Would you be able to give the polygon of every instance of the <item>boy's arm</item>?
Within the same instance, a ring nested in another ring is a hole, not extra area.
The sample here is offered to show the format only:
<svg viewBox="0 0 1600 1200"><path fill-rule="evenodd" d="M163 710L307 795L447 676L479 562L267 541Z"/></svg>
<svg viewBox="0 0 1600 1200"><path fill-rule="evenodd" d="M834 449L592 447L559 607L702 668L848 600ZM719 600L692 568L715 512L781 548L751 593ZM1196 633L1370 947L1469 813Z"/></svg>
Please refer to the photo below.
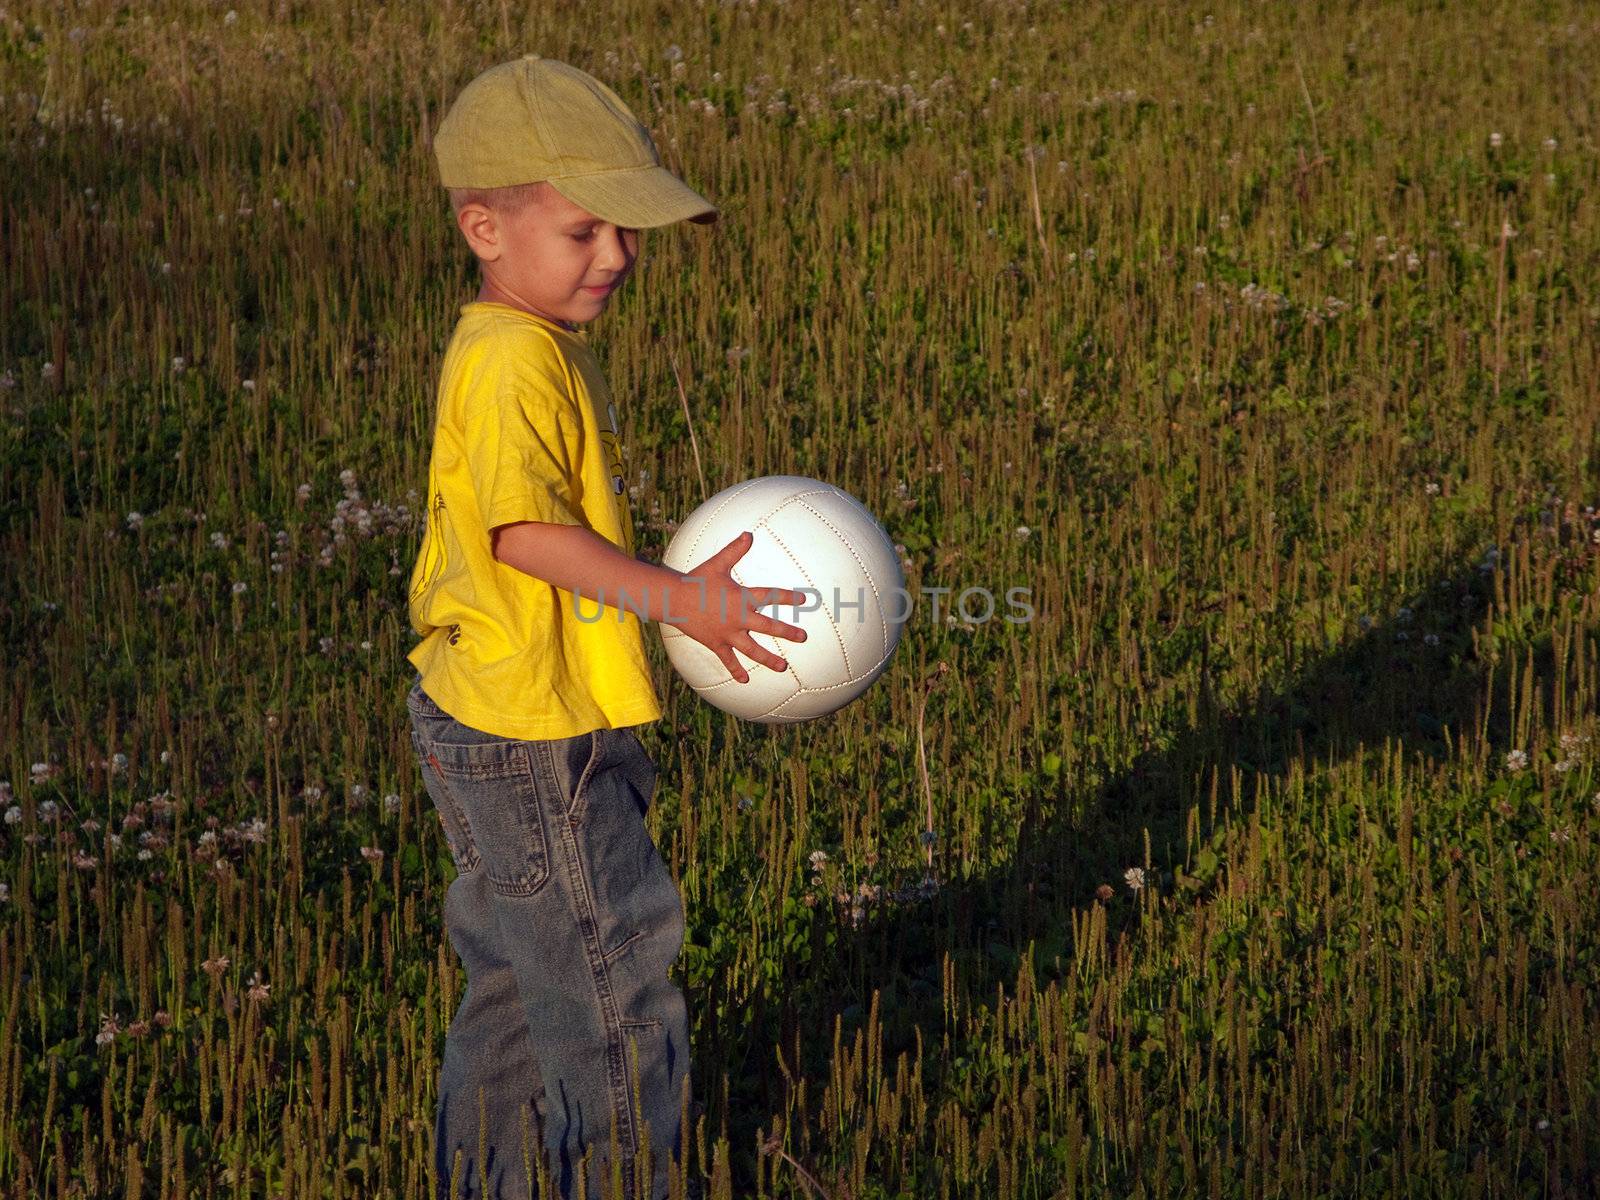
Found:
<svg viewBox="0 0 1600 1200"><path fill-rule="evenodd" d="M753 536L745 532L687 574L632 558L588 527L524 520L491 529L491 552L498 561L571 592L636 613L645 619L669 623L715 652L736 680L747 683L749 676L733 653L735 646L747 658L783 673L788 663L750 637L751 630L803 642L805 630L754 610L774 603L798 607L809 599L804 592L782 588L744 588L731 577L731 568L753 543ZM626 591L627 604L617 603Z"/></svg>
<svg viewBox="0 0 1600 1200"><path fill-rule="evenodd" d="M687 576L672 569L626 555L605 538L584 526L531 521L501 525L491 531L491 552L497 560L565 590L634 612L646 620L661 621L668 617L669 591ZM625 592L628 603L621 606L617 601ZM680 614L675 610L670 614L676 619Z"/></svg>

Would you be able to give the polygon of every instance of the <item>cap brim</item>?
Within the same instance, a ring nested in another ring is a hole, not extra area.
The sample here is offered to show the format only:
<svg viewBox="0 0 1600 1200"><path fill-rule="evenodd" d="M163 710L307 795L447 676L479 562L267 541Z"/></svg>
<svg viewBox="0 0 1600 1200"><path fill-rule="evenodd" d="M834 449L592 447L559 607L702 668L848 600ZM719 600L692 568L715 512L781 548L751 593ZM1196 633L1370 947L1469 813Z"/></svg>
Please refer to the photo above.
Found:
<svg viewBox="0 0 1600 1200"><path fill-rule="evenodd" d="M624 228L652 228L686 220L703 224L713 223L719 215L716 208L662 166L648 166L586 175L551 178L547 181L562 196L604 220Z"/></svg>

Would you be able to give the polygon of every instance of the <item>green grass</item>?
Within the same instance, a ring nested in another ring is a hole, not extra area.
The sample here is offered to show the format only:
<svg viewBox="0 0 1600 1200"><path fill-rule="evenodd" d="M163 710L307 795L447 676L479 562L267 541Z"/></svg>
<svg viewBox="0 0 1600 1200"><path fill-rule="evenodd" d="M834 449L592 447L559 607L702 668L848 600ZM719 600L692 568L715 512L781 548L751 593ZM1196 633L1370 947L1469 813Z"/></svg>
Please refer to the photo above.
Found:
<svg viewBox="0 0 1600 1200"><path fill-rule="evenodd" d="M1575 1196L1600 1176L1599 978L1600 404L1600 238L1590 85L1600 32L1583 4L1163 5L926 4L260 5L55 6L26 0L0 17L0 612L8 638L0 705L0 883L0 1192L9 1197L428 1196L437 1059L464 980L439 923L450 863L407 741L404 582L416 550L441 352L476 272L437 183L426 133L479 69L530 50L590 69L646 116L668 163L723 208L719 225L647 231L637 275L590 332L620 403L640 549L655 557L701 496L669 356L681 371L711 491L762 473L820 476L862 498L907 553L909 587L1032 587L1033 622L948 623L919 608L888 671L858 703L806 727L744 726L695 698L648 641L667 717L640 732L662 771L650 825L684 893L696 1095L707 1105L689 1164L716 1196L805 1196L800 1164L834 1200L924 1196ZM929 876L917 734L922 728L936 828Z"/></svg>

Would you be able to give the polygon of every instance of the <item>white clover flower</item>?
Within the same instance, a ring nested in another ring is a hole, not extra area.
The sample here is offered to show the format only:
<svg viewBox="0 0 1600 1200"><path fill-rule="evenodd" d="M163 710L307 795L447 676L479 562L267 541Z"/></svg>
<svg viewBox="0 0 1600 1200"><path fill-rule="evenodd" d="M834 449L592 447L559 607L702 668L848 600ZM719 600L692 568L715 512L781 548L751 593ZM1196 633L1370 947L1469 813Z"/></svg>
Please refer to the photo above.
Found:
<svg viewBox="0 0 1600 1200"><path fill-rule="evenodd" d="M172 263L169 261L163 261L160 265L160 270L163 275L170 275L173 269Z"/></svg>
<svg viewBox="0 0 1600 1200"><path fill-rule="evenodd" d="M198 844L202 849L214 846L218 839L217 833L213 830L208 829L204 831L199 835Z"/></svg>
<svg viewBox="0 0 1600 1200"><path fill-rule="evenodd" d="M265 843L267 827L263 819L256 817L247 822L241 824L240 831L245 841L257 844Z"/></svg>
<svg viewBox="0 0 1600 1200"><path fill-rule="evenodd" d="M1019 525L1014 532L1015 537L1019 539L1027 539L1031 534L1032 530L1026 525Z"/></svg>
<svg viewBox="0 0 1600 1200"><path fill-rule="evenodd" d="M138 851L136 856L139 861L149 861L153 856L152 851L146 848Z"/></svg>
<svg viewBox="0 0 1600 1200"><path fill-rule="evenodd" d="M97 1046L103 1046L113 1041L120 1030L119 1021L115 1014L100 1013L101 1026L95 1038Z"/></svg>
<svg viewBox="0 0 1600 1200"><path fill-rule="evenodd" d="M818 849L813 851L809 856L808 860L813 870L818 872L829 860L829 855L823 850Z"/></svg>
<svg viewBox="0 0 1600 1200"><path fill-rule="evenodd" d="M1489 146L1494 149L1500 148L1503 144L1503 135L1499 132L1491 132L1489 135Z"/></svg>
<svg viewBox="0 0 1600 1200"><path fill-rule="evenodd" d="M1577 764L1571 760L1567 759L1562 759L1557 761L1553 764L1553 768L1557 773L1564 774L1573 769Z"/></svg>
<svg viewBox="0 0 1600 1200"><path fill-rule="evenodd" d="M130 511L126 517L126 522L127 526L130 531L138 531L142 526L144 522L144 517L139 511Z"/></svg>
<svg viewBox="0 0 1600 1200"><path fill-rule="evenodd" d="M1557 139L1552 136L1544 139L1542 144L1544 149L1552 152L1557 149Z"/></svg>
<svg viewBox="0 0 1600 1200"><path fill-rule="evenodd" d="M399 795L395 793L389 793L384 796L382 801L384 809L387 813L394 813L399 810L401 802Z"/></svg>
<svg viewBox="0 0 1600 1200"><path fill-rule="evenodd" d="M1529 762L1528 756L1523 749L1513 749L1506 754L1504 760L1505 766L1512 771L1517 771L1526 768Z"/></svg>
<svg viewBox="0 0 1600 1200"><path fill-rule="evenodd" d="M127 769L129 761L127 755L121 752L117 752L112 756L111 765L113 771L119 773Z"/></svg>
<svg viewBox="0 0 1600 1200"><path fill-rule="evenodd" d="M224 25L232 25L238 20L236 11L230 9L224 14L223 21Z"/></svg>
<svg viewBox="0 0 1600 1200"><path fill-rule="evenodd" d="M41 820L47 822L53 822L56 818L59 807L56 801L47 799L41 802L38 807L38 814Z"/></svg>
<svg viewBox="0 0 1600 1200"><path fill-rule="evenodd" d="M9 883L4 882L0 882L0 904L9 901L10 895L10 890Z"/></svg>
<svg viewBox="0 0 1600 1200"><path fill-rule="evenodd" d="M261 981L259 971L253 973L247 985L246 996L251 1002L262 1003L269 1001L270 985Z"/></svg>
<svg viewBox="0 0 1600 1200"><path fill-rule="evenodd" d="M123 841L121 834L112 833L108 835L107 841L113 851L120 849Z"/></svg>
<svg viewBox="0 0 1600 1200"><path fill-rule="evenodd" d="M248 584L244 581L235 581L232 585L232 593L235 595L240 595L244 593L248 590Z"/></svg>
<svg viewBox="0 0 1600 1200"><path fill-rule="evenodd" d="M384 858L384 851L378 847L370 847L364 846L360 848L360 852L363 858L370 862L381 864Z"/></svg>
<svg viewBox="0 0 1600 1200"><path fill-rule="evenodd" d="M254 379L246 379L242 381L242 389L248 392L254 392L256 387L256 383Z"/></svg>
<svg viewBox="0 0 1600 1200"><path fill-rule="evenodd" d="M174 373L182 373L186 366L186 359L182 356L174 356L171 361L171 367Z"/></svg>
<svg viewBox="0 0 1600 1200"><path fill-rule="evenodd" d="M1124 881L1129 889L1136 892L1144 888L1145 884L1145 874L1142 868L1136 866L1128 868L1124 875Z"/></svg>

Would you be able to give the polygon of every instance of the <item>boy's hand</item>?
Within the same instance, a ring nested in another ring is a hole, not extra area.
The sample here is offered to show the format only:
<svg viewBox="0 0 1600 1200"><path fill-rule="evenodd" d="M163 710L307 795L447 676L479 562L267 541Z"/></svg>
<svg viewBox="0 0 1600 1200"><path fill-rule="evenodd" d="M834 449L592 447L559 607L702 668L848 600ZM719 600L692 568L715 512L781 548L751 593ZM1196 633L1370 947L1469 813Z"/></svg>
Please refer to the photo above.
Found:
<svg viewBox="0 0 1600 1200"><path fill-rule="evenodd" d="M799 607L807 602L807 593L785 588L745 588L732 579L731 568L753 543L753 534L746 531L686 575L670 592L670 623L717 654L735 680L745 684L750 678L733 653L735 647L749 658L780 672L787 671L787 662L758 644L749 634L753 630L795 641L805 641L805 630L754 611L767 605L784 604Z"/></svg>

